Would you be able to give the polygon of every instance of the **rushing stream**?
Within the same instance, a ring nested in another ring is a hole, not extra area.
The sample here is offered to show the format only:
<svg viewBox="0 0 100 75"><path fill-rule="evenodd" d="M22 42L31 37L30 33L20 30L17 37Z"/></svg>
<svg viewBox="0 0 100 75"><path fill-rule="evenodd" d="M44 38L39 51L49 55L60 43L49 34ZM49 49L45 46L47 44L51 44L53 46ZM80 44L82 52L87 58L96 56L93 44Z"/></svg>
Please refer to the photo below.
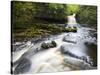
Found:
<svg viewBox="0 0 100 75"><path fill-rule="evenodd" d="M96 30L92 28L86 27L82 27L78 24L77 23L74 17L75 15L75 14L71 16L68 16L68 26L66 27L71 27L75 26L77 27L77 31L76 33L72 32L66 33L62 33L58 35L51 35L50 37L41 39L37 39L35 40L33 39L29 41L25 42L17 42L13 44L13 47L15 51L12 52L12 64L13 62L12 71L15 73L34 73L51 72L69 71L74 70L80 70L93 69L97 68L97 45ZM57 44L57 46L53 48L45 49L41 49L41 44L44 42L49 42L51 41L55 41Z"/></svg>

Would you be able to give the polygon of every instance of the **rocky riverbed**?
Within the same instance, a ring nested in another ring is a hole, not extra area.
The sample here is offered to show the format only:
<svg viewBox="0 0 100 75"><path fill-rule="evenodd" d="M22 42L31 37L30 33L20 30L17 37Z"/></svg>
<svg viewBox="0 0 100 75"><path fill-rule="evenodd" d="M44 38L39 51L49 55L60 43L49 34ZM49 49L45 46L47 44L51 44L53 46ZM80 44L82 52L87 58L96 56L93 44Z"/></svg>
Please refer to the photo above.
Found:
<svg viewBox="0 0 100 75"><path fill-rule="evenodd" d="M16 42L13 44L12 45L12 62L11 60L12 66L12 73L17 74L27 74L40 73L57 72L69 71L76 70L85 70L96 69L97 67L97 33L96 29L91 28L87 27L82 27L78 24L76 22L75 18L75 14L68 16L68 23L67 27L65 27L67 30L67 32L59 34L60 35L52 35L46 38L40 38L32 39L28 41L24 42Z"/></svg>
<svg viewBox="0 0 100 75"><path fill-rule="evenodd" d="M79 27L76 33L72 32L67 33L63 33L59 35L51 36L43 40L37 41L39 42L34 42L33 39L31 41L25 42L15 42L17 43L13 44L14 50L12 53L12 65L13 63L12 69L13 73L17 74L24 73L33 73L50 72L66 71L77 70L82 70L93 69L97 68L97 40L95 36L91 36L90 31L90 30L92 31L94 30L89 28L83 27L80 28ZM49 46L46 49L42 48L42 45L45 41L45 45L47 44L49 44ZM53 40L55 44L56 42L56 46L53 46L54 45L48 43L51 43ZM94 31L93 34L95 33Z"/></svg>

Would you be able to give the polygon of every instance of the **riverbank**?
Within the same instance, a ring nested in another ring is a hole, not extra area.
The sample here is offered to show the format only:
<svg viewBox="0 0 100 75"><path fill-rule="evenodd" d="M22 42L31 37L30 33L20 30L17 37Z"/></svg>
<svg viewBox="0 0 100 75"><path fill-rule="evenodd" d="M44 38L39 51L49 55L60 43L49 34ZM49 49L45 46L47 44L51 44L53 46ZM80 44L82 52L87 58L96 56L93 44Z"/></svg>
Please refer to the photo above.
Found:
<svg viewBox="0 0 100 75"><path fill-rule="evenodd" d="M20 27L16 29L15 28L12 34L13 41L21 41L28 40L33 38L37 38L41 37L39 38L45 37L56 34L63 32L65 32L65 30L64 26L61 26L57 24L34 24L30 26L28 24L28 28L27 26L25 27L24 25L25 28L24 29L21 27Z"/></svg>

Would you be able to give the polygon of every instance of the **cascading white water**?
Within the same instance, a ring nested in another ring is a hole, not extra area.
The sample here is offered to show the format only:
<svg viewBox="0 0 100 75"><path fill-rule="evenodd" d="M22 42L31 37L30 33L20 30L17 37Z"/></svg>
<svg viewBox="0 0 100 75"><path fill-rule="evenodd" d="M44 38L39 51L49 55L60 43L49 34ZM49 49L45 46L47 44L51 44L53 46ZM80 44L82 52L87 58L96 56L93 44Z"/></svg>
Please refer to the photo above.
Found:
<svg viewBox="0 0 100 75"><path fill-rule="evenodd" d="M70 27L77 26L77 23L75 17L76 14L74 14L69 16L68 17L68 23L67 27Z"/></svg>
<svg viewBox="0 0 100 75"><path fill-rule="evenodd" d="M62 33L62 34L50 37L48 40L42 41L41 42L36 44L32 43L30 42L32 41L29 41L25 44L23 45L27 45L25 47L18 51L14 52L13 53L13 57L12 55L13 59L12 61L14 64L14 62L22 59L25 58L29 59L30 63L31 61L31 66L27 72L24 73L33 73L50 72L66 71L73 70L77 70L82 69L87 66L86 65L90 66L90 65L82 60L72 57L66 54L67 55L62 54L61 51L61 46L63 46L66 51L67 49L72 53L80 57L81 56L88 56L88 54L86 52L86 48L84 44L84 42L91 41L91 42L95 42L95 38L90 37L89 32L88 33L89 28L80 27L82 28L78 28L77 33L71 33L73 32L67 33ZM41 46L41 43L51 41L53 40L57 43L57 47L53 48L51 48L36 52L34 51L38 48L39 50ZM68 26L73 27L73 26L77 26L76 20L75 17L75 13L74 15L68 16ZM76 43L67 42L63 41L64 37L68 40L75 41ZM13 66L13 70L14 70L16 66ZM84 65L81 65L82 64Z"/></svg>

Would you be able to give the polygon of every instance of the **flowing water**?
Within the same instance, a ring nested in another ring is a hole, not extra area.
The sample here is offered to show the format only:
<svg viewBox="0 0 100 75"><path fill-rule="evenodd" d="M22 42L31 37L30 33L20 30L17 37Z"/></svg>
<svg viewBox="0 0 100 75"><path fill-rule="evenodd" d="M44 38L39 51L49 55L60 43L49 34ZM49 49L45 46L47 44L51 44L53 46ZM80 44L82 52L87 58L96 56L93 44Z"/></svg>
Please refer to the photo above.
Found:
<svg viewBox="0 0 100 75"><path fill-rule="evenodd" d="M94 35L95 32L96 34L96 30L91 28L86 27L82 27L77 24L75 19L74 16L74 15L68 17L68 28L69 26L71 27L76 26L77 28L77 32L75 33L71 32L67 33L62 33L58 35L51 36L40 41L36 42L35 42L32 40L25 42L17 42L14 44L13 45L15 51L12 52L12 64L13 62L12 71L14 71L15 73L35 73L52 72L69 71L74 70L78 70L93 69L97 67L97 39ZM57 43L57 47L46 49L41 49L41 44L44 42L49 42L51 41L55 41ZM23 70L22 64L23 64L28 66L23 68L27 70ZM18 68L16 69L17 66L21 67L21 69L19 72ZM25 59L24 60L24 61L21 60ZM22 72L21 71L22 69Z"/></svg>

